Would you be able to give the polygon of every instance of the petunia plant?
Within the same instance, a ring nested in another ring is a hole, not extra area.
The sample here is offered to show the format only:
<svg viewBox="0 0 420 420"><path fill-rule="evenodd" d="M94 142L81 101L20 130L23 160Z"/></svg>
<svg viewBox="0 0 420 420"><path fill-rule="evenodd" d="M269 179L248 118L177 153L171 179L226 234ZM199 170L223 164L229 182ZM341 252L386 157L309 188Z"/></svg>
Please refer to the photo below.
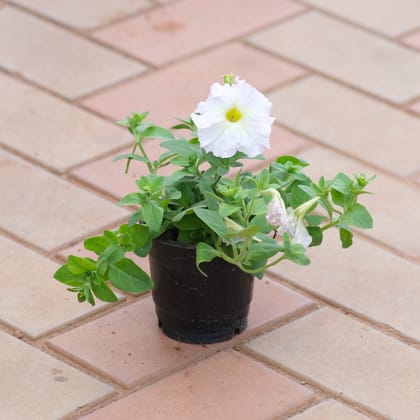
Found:
<svg viewBox="0 0 420 420"><path fill-rule="evenodd" d="M117 301L117 297L109 284L124 292L143 292L153 287L152 279L132 260L131 256L146 257L154 239L161 238L195 246L197 268L205 275L200 264L220 258L259 278L263 276L266 269L284 260L290 260L303 266L311 263L306 253L308 247L322 245L324 231L331 228L336 228L343 248L351 247L353 238L352 228L372 228L372 219L368 211L358 200L371 180L363 174L349 176L341 172L331 179L312 180L303 172L308 163L294 156L280 156L257 173L250 173L243 168L244 160L251 158L264 160L262 152L269 147L269 137L274 119L271 115L271 103L264 95L244 81L227 74L223 84L214 83L206 101L200 102L190 117L179 121L172 131L147 121L147 113L135 114L119 122L129 130L134 139L132 153L119 156L115 160L127 159L126 172L132 163L144 165L146 174L135 180L136 190L122 198L119 203L134 208L133 213L127 222L115 230L84 240L84 247L96 254L96 258L69 256L67 262L55 274L55 278L68 286L70 291L76 292L79 300L95 303L94 297L107 302ZM145 139L161 140L160 146L165 150L157 160L149 158L148 147L151 143ZM173 170L170 175L164 176L159 172L169 165Z"/></svg>

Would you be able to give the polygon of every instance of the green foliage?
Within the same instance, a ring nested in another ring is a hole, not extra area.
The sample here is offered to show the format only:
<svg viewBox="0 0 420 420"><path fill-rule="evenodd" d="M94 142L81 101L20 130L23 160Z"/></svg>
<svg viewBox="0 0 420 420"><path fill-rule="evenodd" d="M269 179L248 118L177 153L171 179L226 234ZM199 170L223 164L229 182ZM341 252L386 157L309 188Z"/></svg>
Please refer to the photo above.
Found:
<svg viewBox="0 0 420 420"><path fill-rule="evenodd" d="M133 115L119 122L134 136L134 144L131 153L116 156L115 160L127 160L126 172L131 164L146 166L146 171L135 181L134 190L120 200L119 205L134 207L131 217L116 230L86 239L83 246L96 254L96 258L69 256L67 262L55 272L54 277L76 293L78 300L95 304L95 298L108 302L115 302L117 297L111 287L127 293L141 293L154 286L150 277L131 259L130 254L146 257L154 239L166 234L182 243L196 245L196 267L202 272L201 265L219 257L260 278L267 268L287 259L302 266L310 263L305 251L309 243L298 236L298 231L307 233L311 246L322 245L325 229L338 228L342 247L347 248L353 244L353 228L367 229L373 226L372 218L365 206L358 202L359 196L366 194L365 187L373 180L362 173L351 177L341 172L331 179L320 178L317 183L304 173L308 163L294 156L281 156L258 173L252 174L243 170L243 160L248 157L240 152L229 158L221 158L206 152L200 146L192 119L181 119L174 129L190 131L189 139L176 137L173 133L146 120L147 112ZM289 221L287 227L270 225L266 216L275 197L283 202ZM151 160L147 150L153 139L163 140L160 145L165 150L157 159ZM161 171L170 164L173 169L170 175L162 176ZM234 176L230 171L235 168Z"/></svg>

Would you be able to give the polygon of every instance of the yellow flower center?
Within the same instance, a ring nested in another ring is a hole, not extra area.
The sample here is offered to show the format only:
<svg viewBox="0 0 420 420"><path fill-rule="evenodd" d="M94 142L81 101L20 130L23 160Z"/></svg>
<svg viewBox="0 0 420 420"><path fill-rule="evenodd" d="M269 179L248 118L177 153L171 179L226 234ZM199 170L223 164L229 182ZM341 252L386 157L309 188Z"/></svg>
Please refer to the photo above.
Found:
<svg viewBox="0 0 420 420"><path fill-rule="evenodd" d="M242 114L236 107L232 107L234 108L229 109L226 114L226 119L230 122L236 123L237 122L242 118Z"/></svg>

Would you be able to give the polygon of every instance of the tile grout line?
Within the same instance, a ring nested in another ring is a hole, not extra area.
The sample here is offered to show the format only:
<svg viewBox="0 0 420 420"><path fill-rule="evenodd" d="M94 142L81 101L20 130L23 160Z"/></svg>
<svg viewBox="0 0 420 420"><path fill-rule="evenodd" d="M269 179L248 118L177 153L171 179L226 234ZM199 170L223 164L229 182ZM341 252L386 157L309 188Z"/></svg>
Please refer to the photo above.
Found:
<svg viewBox="0 0 420 420"><path fill-rule="evenodd" d="M239 44L248 47L250 46L243 43L244 37L248 37L257 31L263 30L270 27L275 24L282 23L294 17L296 15L291 15L280 19L276 22L268 24L254 30L250 31L245 34L239 35L201 49L181 56L172 60L159 65L151 65L150 72L143 72L132 78L142 80L140 79L147 77L152 72L160 72L184 62L212 52L222 47L230 45ZM130 80L115 83L115 85L101 88L93 94L88 93L81 98L77 98L76 101L79 105L83 105L82 103L78 103L79 99L82 101L88 100L96 96L107 92L108 90L122 86ZM259 52L274 59L279 59L279 57L268 51L262 50ZM297 15L303 14L307 11L303 10L302 12L296 12ZM107 46L109 44L103 44Z"/></svg>
<svg viewBox="0 0 420 420"><path fill-rule="evenodd" d="M105 43L93 37L88 31L79 29L63 23L39 12L35 10L30 8L14 2L13 0L9 0L8 6L38 19L44 22L53 25L57 30L57 28L75 36L79 39L83 39L91 43L96 44L116 54L131 60L139 64L145 65L145 62L141 60L137 57ZM152 64L150 67L154 67Z"/></svg>
<svg viewBox="0 0 420 420"><path fill-rule="evenodd" d="M313 11L331 18L335 20L340 21L345 24L352 27L363 31L387 41L397 44L412 50L412 47L410 47L404 43L399 42L399 38L405 36L404 32L400 34L394 35L388 35L380 31L370 27L365 24L356 22L355 20L348 19L343 16L309 3L306 3L305 0L293 0L294 2L303 6ZM420 29L420 27L406 31L409 33L415 31L417 28ZM414 49L415 53L419 50Z"/></svg>
<svg viewBox="0 0 420 420"><path fill-rule="evenodd" d="M71 175L70 172L78 168L89 164L95 161L113 155L111 154L117 153L129 147L131 143L124 144L103 152L98 153L95 157L89 158L76 164L70 165L62 169L57 168L52 165L48 165L39 159L36 159L16 148L0 141L0 150L12 155L21 160L25 164L32 166L47 172L51 175L61 179L65 179L65 177ZM120 134L124 134L122 130Z"/></svg>
<svg viewBox="0 0 420 420"><path fill-rule="evenodd" d="M290 287L298 293L310 298L323 307L329 307L365 325L367 325L372 329L381 333L395 340L405 344L417 350L420 350L420 340L402 333L395 328L383 322L369 318L368 316L349 307L344 304L338 302L306 287L301 285L297 282L287 279L280 274L270 271L267 277L279 282L279 284Z"/></svg>
<svg viewBox="0 0 420 420"><path fill-rule="evenodd" d="M342 149L336 148L329 144L324 143L320 140L305 133L300 131L297 129L284 123L277 122L278 125L286 129L294 134L299 136L303 138L311 143L315 146L321 147L343 156L373 170L381 173L394 179L395 180L407 185L412 185L410 180L406 179L413 176L413 174L406 177L399 176L392 172L389 172L385 169L372 163L359 158L359 157L348 152Z"/></svg>
<svg viewBox="0 0 420 420"><path fill-rule="evenodd" d="M244 44L255 49L272 55L275 57L279 58L288 63L303 69L308 73L308 78L312 75L316 75L333 82L366 97L389 106L400 111L407 113L404 106L411 101L420 96L419 95L407 101L400 103L392 101L365 90L344 80L340 79L321 70L311 67L307 64L299 62L285 55L278 52L272 52L269 48L265 48L259 45L254 44L250 39L244 39ZM287 81L285 85L290 84Z"/></svg>
<svg viewBox="0 0 420 420"><path fill-rule="evenodd" d="M303 383L311 388L319 391L326 399L331 398L340 402L341 402L357 411L362 413L376 420L389 420L378 412L377 412L355 400L353 400L342 393L335 392L327 387L305 375L281 363L270 360L270 358L263 355L252 349L246 347L243 345L237 349L242 354L260 362L272 369L283 374L287 374L289 378L298 383ZM307 408L312 407L313 404Z"/></svg>
<svg viewBox="0 0 420 420"><path fill-rule="evenodd" d="M417 34L417 32L420 32L420 26L417 26L413 28L405 31L395 36L394 40L401 42L403 45L411 47L410 46L410 45L405 43L403 39ZM418 52L419 50L416 48L413 49Z"/></svg>
<svg viewBox="0 0 420 420"><path fill-rule="evenodd" d="M164 69L174 64L206 53L227 43L242 41L243 45L254 48L274 58L280 58L294 65L305 69L310 72L316 72L338 83L344 84L351 88L355 88L354 86L328 75L285 57L250 43L246 38L255 33L269 28L275 25L297 18L313 9L325 14L333 18L341 18L333 14L328 14L323 10L308 5L297 0L297 3L306 8L303 10L280 19L273 23L267 24L238 36L214 45L186 55L172 61L164 63L164 65L158 67L151 65L151 68L144 72L129 76L125 79L100 87L93 92L89 92L69 100L71 104L80 100L84 100L113 88L137 78L146 77L151 71ZM106 48L113 47L108 44L104 43L85 32L76 30L70 26L63 25L54 20L25 7L11 1L8 3L15 7L56 25L57 26L81 37ZM380 100L389 105L396 106L393 102L356 88L359 92L371 96L375 99ZM47 92L65 100L68 98L41 86ZM130 58L142 64L144 63L136 56ZM40 87L30 80L23 78L23 80L30 82L33 86ZM120 54L124 51L115 47L115 52ZM381 36L385 39L389 41L394 39ZM373 32L377 37L382 35L379 33ZM352 25L360 29L366 28ZM160 5L160 7L164 7L168 5ZM353 24L351 21L345 23Z"/></svg>
<svg viewBox="0 0 420 420"><path fill-rule="evenodd" d="M241 339L239 335L237 339L228 340L230 341L215 344L213 349L207 353L199 355L189 362L182 364L175 368L166 370L157 375L151 376L146 380L136 383L132 386L127 388L123 387L125 394L117 399L121 399L146 387L154 384L183 370L196 365L212 357L218 353L236 349L235 347L243 345L246 341L259 336L278 327L280 325L284 325L302 317L318 309L313 306L308 308L296 311L286 318L278 319L275 325L264 325L257 328L253 333L246 336ZM93 411L103 407L104 405L95 407Z"/></svg>
<svg viewBox="0 0 420 420"><path fill-rule="evenodd" d="M248 37L256 32L262 31L269 28L274 25L283 23L297 16L300 16L308 11L304 9L295 13L280 18L272 22L264 24L258 27L221 41L206 47L183 54L173 59L160 64L150 64L154 71L160 71L182 62L195 58L227 45L240 42L245 38ZM275 58L274 54L265 51L265 55L270 55ZM104 43L105 47L109 45L108 43ZM93 40L99 42L95 37ZM120 51L116 46L118 52ZM142 73L140 77L144 76ZM181 3L183 0L179 0ZM139 60L138 56L136 60Z"/></svg>
<svg viewBox="0 0 420 420"><path fill-rule="evenodd" d="M104 94L110 90L121 87L135 80L141 80L148 77L151 74L160 73L186 61L196 59L202 56L213 52L221 48L229 46L240 45L248 49L254 49L252 45L247 45L244 41L243 36L239 36L199 50L200 51L195 51L172 61L163 64L156 68L152 68L132 77L132 80L127 80L116 82L115 84L106 86L98 89L98 91L94 93L89 93L80 97L76 98L75 103L80 106L84 107L89 110L93 110L93 108L88 107L82 103L97 96ZM281 61L282 59L269 51L263 50L259 50L260 53L277 61ZM278 83L279 86L288 83L288 81ZM302 76L296 76L290 80L295 80ZM303 68L299 65L293 64L294 67ZM252 35L253 32L251 32L245 36ZM265 91L269 89L264 89Z"/></svg>
<svg viewBox="0 0 420 420"><path fill-rule="evenodd" d="M86 112L99 118L105 122L112 123L116 123L113 119L108 116L83 105L78 103L78 98L71 99L57 92L53 91L46 87L38 84L30 79L24 77L19 73L15 72L11 72L4 68L0 67L0 75L3 74L6 76L10 77L14 80L32 88L45 95L51 96L58 100L59 100L66 104L82 111ZM146 71L136 75L127 77L130 79L134 79L138 77L144 73L149 73ZM107 86L101 87L101 91L108 89ZM127 80L122 81L127 83Z"/></svg>
<svg viewBox="0 0 420 420"><path fill-rule="evenodd" d="M98 403L96 401L94 407L89 408L90 411L88 412L92 412L95 411L98 407ZM107 397L106 401L103 402L103 405L108 405L110 402ZM81 325L89 321L85 319L81 321ZM77 105L75 106L80 108L80 105L78 106L77 102L76 103L72 103L72 105ZM130 394L132 392L127 392L123 395L125 396ZM142 77L143 75L143 73L132 78L139 77L139 76ZM199 51L197 55L199 55L203 53L203 51ZM276 57L278 58L279 57L272 54L270 54L271 56ZM220 47L220 45L219 45L215 47L213 48L215 49ZM312 140L310 140L311 144L312 144L315 142ZM340 400L340 396L336 396L337 399ZM343 84L340 80L339 84L341 85ZM104 90L108 87L105 87L101 89ZM196 363L192 363L193 366ZM334 396L336 394L330 394ZM342 154L341 150L339 153ZM165 377L169 376L168 374L167 376L163 376ZM346 402L348 401L344 400L342 400ZM103 313L101 313L102 315L103 317ZM91 110L88 111L92 112ZM315 144L317 144L316 141ZM325 145L322 146L325 147ZM352 159L354 159L353 156ZM117 303L116 307L118 305ZM86 408L86 407L87 406L83 407ZM150 69L153 70L155 69ZM301 67L300 65L299 67ZM75 100L77 101L77 99ZM331 306L330 304L329 306ZM231 348L230 346L229 348ZM318 389L317 387L316 389ZM115 396L114 398L116 398ZM120 399L119 397L118 399ZM100 404L102 404L101 402ZM99 318L99 315L98 316Z"/></svg>
<svg viewBox="0 0 420 420"><path fill-rule="evenodd" d="M93 27L81 29L84 33L92 33L96 31L100 31L105 30L114 25L118 25L126 20L132 19L145 14L161 9L165 5L154 2L154 0L148 0L148 5L145 7L134 11L127 14L122 15L108 22L103 23ZM68 25L71 28L75 28L74 26Z"/></svg>

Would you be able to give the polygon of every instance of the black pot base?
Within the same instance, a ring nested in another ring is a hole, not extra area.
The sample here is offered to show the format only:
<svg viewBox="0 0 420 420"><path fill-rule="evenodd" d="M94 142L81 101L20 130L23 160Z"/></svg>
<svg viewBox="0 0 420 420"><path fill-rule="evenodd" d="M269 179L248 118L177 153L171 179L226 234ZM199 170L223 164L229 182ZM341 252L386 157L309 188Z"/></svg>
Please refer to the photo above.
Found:
<svg viewBox="0 0 420 420"><path fill-rule="evenodd" d="M184 343L195 344L214 344L230 340L244 331L247 326L247 319L240 320L235 323L231 323L228 327L223 328L221 327L213 329L199 329L185 328L185 329L175 326L169 326L165 324L159 319L158 322L158 326L167 337Z"/></svg>
<svg viewBox="0 0 420 420"><path fill-rule="evenodd" d="M217 258L210 262L200 264L207 277L196 269L196 260L195 247L188 247L172 241L154 240L149 255L151 274L154 284L152 294L159 323L162 332L169 337L178 341L194 344L209 344L223 342L231 339L245 330L247 325L247 318L252 297L253 285L253 276L243 272L237 267Z"/></svg>

